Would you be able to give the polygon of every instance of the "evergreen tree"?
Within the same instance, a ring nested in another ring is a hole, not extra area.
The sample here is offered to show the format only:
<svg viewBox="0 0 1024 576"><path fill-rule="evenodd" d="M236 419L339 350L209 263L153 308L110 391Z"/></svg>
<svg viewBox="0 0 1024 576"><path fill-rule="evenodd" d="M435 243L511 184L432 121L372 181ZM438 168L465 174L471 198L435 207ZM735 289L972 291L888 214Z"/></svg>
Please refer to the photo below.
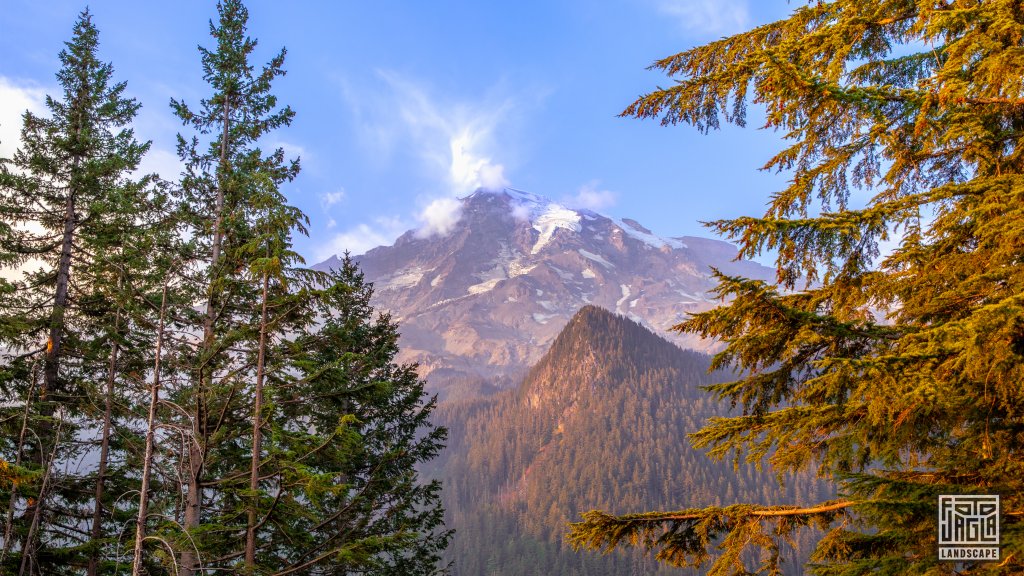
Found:
<svg viewBox="0 0 1024 576"><path fill-rule="evenodd" d="M125 331L123 309L127 262L116 262L108 251L126 244L126 224L146 211L138 202L147 196L149 177L135 182L127 176L136 169L149 144L138 142L129 126L140 105L124 96L125 83L112 83L113 67L97 59L98 32L87 9L77 18L72 38L60 54L61 68L56 76L63 90L62 100L47 97L48 118L25 112L20 147L11 159L0 160L0 266L26 269L18 281L0 280L0 388L3 394L4 457L28 480L1 487L6 508L1 565L17 574L62 573L88 556L89 574L96 574L96 552L104 533L106 492L115 388L114 372ZM95 475L71 464L83 454L98 449L101 458ZM97 449L78 432L94 426L102 439ZM74 527L88 525L87 539ZM98 423L95 406L101 406Z"/></svg>
<svg viewBox="0 0 1024 576"><path fill-rule="evenodd" d="M809 507L735 505L615 516L594 511L570 529L575 546L606 550L629 544L656 549L658 559L676 565L701 565L720 549L709 574L746 574L742 551L748 545L763 551L761 572L775 570L779 542L804 525L828 527L809 568L816 574L1004 574L1024 572L1024 336L1024 277L1022 271L1024 177L1020 143L1023 127L1024 14L1018 1L839 0L807 3L788 18L662 59L652 66L675 78L675 84L640 97L623 115L694 125L701 131L717 128L722 120L744 125L749 100L766 106L766 127L783 131L791 144L767 162L766 169L791 171L789 186L772 196L765 215L714 222L713 228L739 242L741 258L777 250L778 286L720 274L718 294L732 303L689 318L676 328L727 343L714 365L738 370L740 379L710 389L744 408L743 415L711 420L691 438L713 456L758 460L765 454L780 474L818 466L821 474L834 480L844 497ZM1002 499L1002 562L939 564L936 555L938 494L999 494ZM879 244L895 232L899 246L882 258ZM860 190L873 194L862 206L855 201Z"/></svg>
<svg viewBox="0 0 1024 576"><path fill-rule="evenodd" d="M447 431L428 422L436 401L427 398L414 366L396 364L398 331L388 315L376 315L369 303L372 289L354 263L346 257L313 299L318 321L305 327L292 341L283 342L271 355L286 360L291 369L267 371L263 478L272 477L272 489L263 489L257 496L267 501L263 509L276 509L269 521L261 521L256 564L262 572L286 574L355 573L385 575L426 575L439 573L438 561L450 535L443 527L439 482L421 482L416 467L437 456Z"/></svg>
<svg viewBox="0 0 1024 576"><path fill-rule="evenodd" d="M298 161L287 162L281 149L264 155L258 143L268 132L289 124L294 114L270 93L272 80L283 74L284 50L257 73L248 61L257 44L246 35L247 9L236 0L218 3L219 19L210 26L216 49L200 49L205 78L214 91L196 110L173 100L174 113L199 134L190 140L179 138L179 152L186 165L181 185L200 259L190 261L191 280L183 282L205 306L192 316L192 333L203 335L176 365L188 369L187 385L170 392L174 403L189 412L179 423L190 435L178 459L184 480L183 532L174 536L179 575L219 569L248 574L306 574L354 571L376 574L433 574L447 536L441 525L438 483L420 483L414 467L436 455L444 433L426 422L434 403L425 401L414 368L393 365L398 332L385 317L373 322L368 287L350 260L338 274L310 272L290 246L293 233L305 233L306 215L286 202L280 188L299 173ZM149 454L158 449L158 439L150 435ZM146 563L145 552L136 552L138 567ZM161 390L153 378L151 400ZM145 522L137 520L139 545Z"/></svg>
<svg viewBox="0 0 1024 576"><path fill-rule="evenodd" d="M205 522L208 534L225 538L228 531L213 529L222 521L229 522L233 512L227 509L202 511L206 492L224 486L207 480L233 474L238 437L244 419L245 403L241 391L251 382L244 355L232 354L232 346L246 337L250 310L259 309L258 290L248 276L246 246L255 235L249 202L259 187L276 186L295 177L299 170L298 161L287 162L281 148L265 156L256 143L274 129L288 125L294 114L288 106L277 110L277 99L270 92L272 80L283 74L284 49L257 74L248 59L258 43L246 35L248 12L239 0L218 2L218 22L210 22L210 32L217 46L213 49L199 48L205 78L214 92L195 112L182 102L171 100L176 115L200 135L213 134L211 141L201 142L198 135L189 140L179 136L178 152L187 165L182 184L187 204L193 208L195 232L208 254L198 286L206 307L198 320L203 336L194 361L193 383L179 403L192 407L189 422L192 436L185 459L186 501L182 525L189 534L181 543L180 574L191 575L200 566L195 547L204 548L203 536L197 532ZM224 500L211 496L212 500L224 505Z"/></svg>

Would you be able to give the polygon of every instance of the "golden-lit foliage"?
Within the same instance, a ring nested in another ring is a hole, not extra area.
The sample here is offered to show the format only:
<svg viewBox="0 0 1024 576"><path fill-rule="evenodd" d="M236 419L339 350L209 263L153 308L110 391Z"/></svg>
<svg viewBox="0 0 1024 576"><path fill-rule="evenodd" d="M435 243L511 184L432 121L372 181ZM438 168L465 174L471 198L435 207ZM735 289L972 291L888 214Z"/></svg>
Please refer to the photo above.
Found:
<svg viewBox="0 0 1024 576"><path fill-rule="evenodd" d="M689 123L705 132L725 121L744 125L750 102L764 106L764 126L783 132L788 144L764 165L791 175L787 186L770 197L765 215L713 222L710 227L739 243L741 256L777 253L778 285L719 275L718 294L731 303L688 319L676 328L727 342L714 366L735 368L740 379L711 389L745 409L742 416L712 420L691 439L716 457L759 459L765 453L780 474L817 466L851 503L837 512L806 512L835 523L819 546L812 568L816 574L943 574L953 569L936 561L935 504L938 493L1001 494L1003 510L1003 564L968 564L960 573L1007 573L1024 570L1024 496L1024 184L1021 141L1024 136L1024 5L1016 1L839 0L802 5L787 19L668 57L653 64L676 81L639 99L623 112L628 116L659 118L665 124ZM800 523L753 515L753 510L704 509L697 518L641 522L641 518L587 516L569 536L576 545L603 549L630 540L657 548L662 559L681 565L700 563L712 544L723 549L710 573L733 574L735 546L766 547L760 536L785 537ZM719 523L706 539L694 541L695 530L715 518ZM734 537L757 526L748 539Z"/></svg>

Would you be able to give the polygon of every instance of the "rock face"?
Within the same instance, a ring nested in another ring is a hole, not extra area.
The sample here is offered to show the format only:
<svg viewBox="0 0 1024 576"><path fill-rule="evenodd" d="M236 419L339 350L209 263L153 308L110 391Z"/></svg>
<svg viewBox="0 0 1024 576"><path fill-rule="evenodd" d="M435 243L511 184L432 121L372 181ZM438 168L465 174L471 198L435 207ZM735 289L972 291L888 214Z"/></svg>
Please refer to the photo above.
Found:
<svg viewBox="0 0 1024 576"><path fill-rule="evenodd" d="M419 362L423 374L436 390L458 375L490 378L520 373L537 361L573 315L590 303L624 315L686 348L709 350L714 344L667 331L689 313L716 306L708 292L713 286L709 267L754 278L770 279L775 272L754 262L732 262L737 250L728 243L695 237L661 238L631 219L618 220L587 210L576 210L536 195L512 189L497 191L480 190L462 200L462 219L448 235L424 237L415 231L406 232L391 246L378 247L355 259L376 289L374 306L392 313L401 325L401 362ZM337 265L336 257L316 265L319 269Z"/></svg>

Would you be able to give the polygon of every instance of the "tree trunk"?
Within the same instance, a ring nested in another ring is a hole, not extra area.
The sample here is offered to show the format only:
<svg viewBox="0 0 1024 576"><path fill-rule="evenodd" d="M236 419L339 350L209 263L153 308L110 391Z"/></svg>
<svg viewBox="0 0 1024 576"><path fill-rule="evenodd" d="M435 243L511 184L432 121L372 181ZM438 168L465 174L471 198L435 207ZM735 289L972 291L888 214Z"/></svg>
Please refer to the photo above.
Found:
<svg viewBox="0 0 1024 576"><path fill-rule="evenodd" d="M22 421L16 453L15 466L19 468L22 462L25 439L28 428L28 419L37 377L37 368L34 366L31 371L31 380L25 402ZM17 484L13 484L11 488L11 493L5 526L3 548L0 554L0 566L10 550L11 540L13 534L13 519L14 509L17 502Z"/></svg>
<svg viewBox="0 0 1024 576"><path fill-rule="evenodd" d="M67 303L73 240L76 222L75 217L75 197L73 191L69 190L66 203L63 235L60 258L58 263L56 291L50 321L49 339L47 343L43 386L40 394L41 398L45 398L48 392L56 389L61 349L61 344L64 325L64 316Z"/></svg>
<svg viewBox="0 0 1024 576"><path fill-rule="evenodd" d="M254 399L253 418L252 449L250 477L250 490L252 494L249 508L245 550L245 565L248 574L253 574L255 569L255 545L258 510L258 498L257 494L261 456L261 434L262 420L263 386L265 374L265 366L266 346L269 273L265 270L263 274L261 305L261 314Z"/></svg>
<svg viewBox="0 0 1024 576"><path fill-rule="evenodd" d="M165 280L162 293L159 321L155 350L154 369L147 422L147 428L142 476L140 486L140 498L137 518L132 568L132 576L141 576L141 571L143 543L145 538L146 522L148 511L148 495L155 439L156 414L159 398L161 359L162 344L164 334L166 305L168 286L168 280Z"/></svg>
<svg viewBox="0 0 1024 576"><path fill-rule="evenodd" d="M40 489L33 513L32 520L22 550L22 556L18 576L25 576L27 569L31 575L30 562L34 561L36 534L38 530L54 461L56 457L57 447L59 446L61 427L64 421L60 417L54 437L54 443L51 453L44 463L44 474L41 482Z"/></svg>
<svg viewBox="0 0 1024 576"><path fill-rule="evenodd" d="M98 543L101 537L104 483L108 463L114 387L116 368L119 351L119 343L117 339L121 321L121 311L118 307L115 317L115 335L112 342L108 366L101 447L95 491L95 504L93 514L93 521L91 533L92 549L87 570L88 576L96 576L98 568Z"/></svg>
<svg viewBox="0 0 1024 576"><path fill-rule="evenodd" d="M189 457L189 474L183 526L186 531L191 531L199 526L201 518L202 494L202 475L205 456L206 418L204 397L207 389L206 378L212 378L212 367L205 370L201 365L198 376L198 385L195 391L195 410L193 428L194 438L190 444ZM211 276L204 321L203 362L209 361L214 343L213 323L215 316L214 283L220 261L223 238L223 210L225 198L225 182L228 165L227 158L227 151L230 128L230 99L225 95L221 141L220 161L217 194L215 205L215 224L211 251L210 272ZM181 552L179 576L193 576L197 567L197 557L189 546Z"/></svg>

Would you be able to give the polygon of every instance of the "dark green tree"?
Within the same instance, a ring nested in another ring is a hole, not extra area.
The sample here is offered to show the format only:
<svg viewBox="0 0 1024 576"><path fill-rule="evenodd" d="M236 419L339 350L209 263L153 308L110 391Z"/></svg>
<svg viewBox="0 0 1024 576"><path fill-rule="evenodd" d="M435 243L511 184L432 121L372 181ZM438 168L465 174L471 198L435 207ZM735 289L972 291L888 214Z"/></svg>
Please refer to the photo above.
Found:
<svg viewBox="0 0 1024 576"><path fill-rule="evenodd" d="M615 516L594 511L572 526L569 538L575 546L604 550L624 545L646 546L671 565L700 565L713 559L710 574L775 573L779 542L809 523L827 529L808 568L816 574L1007 574L1024 572L1024 281L1022 270L1024 180L1021 141L1024 131L1024 12L1019 2L963 0L839 0L807 3L788 18L665 58L652 65L675 79L671 86L640 97L623 114L716 130L722 120L744 125L750 101L765 107L765 127L782 131L790 143L764 166L792 174L788 186L771 196L765 215L713 222L713 229L739 242L741 258L777 251L778 285L719 275L718 294L732 302L684 321L676 328L726 342L713 366L735 368L740 379L710 389L744 408L741 416L711 420L691 439L716 457L767 459L782 474L814 467L835 482L843 497L808 507L735 505ZM998 563L939 564L936 551L938 494L999 494L1002 499L1002 560ZM760 567L746 565L742 553L747 546L763 551ZM879 243L892 238L898 245L883 257Z"/></svg>
<svg viewBox="0 0 1024 576"><path fill-rule="evenodd" d="M270 93L272 81L283 74L284 50L258 72L248 63L257 43L246 35L248 12L238 0L218 3L219 19L210 25L216 48L200 49L204 74L214 93L195 110L173 100L174 112L198 134L189 140L179 137L179 152L186 165L181 187L199 257L184 267L195 272L181 286L190 286L203 307L192 315L192 333L201 336L192 348L179 348L176 366L187 369L186 385L170 392L173 402L189 413L177 423L189 432L185 450L177 456L184 481L183 531L174 535L180 576L221 569L248 574L310 574L353 571L378 574L433 574L448 536L441 525L438 483L420 483L414 466L436 455L443 433L426 422L434 403L426 401L413 367L393 366L398 332L386 318L374 321L367 287L351 261L337 275L308 271L290 245L294 233L306 233L307 216L288 204L280 188L299 173L298 161L287 161L281 149L264 154L258 144L269 132L288 125L294 114ZM147 553L141 551L136 565L145 565ZM186 318L191 312L179 309L177 318Z"/></svg>
<svg viewBox="0 0 1024 576"><path fill-rule="evenodd" d="M387 314L376 314L370 304L372 287L347 255L340 269L330 273L328 287L317 299L319 321L288 344L295 378L273 384L268 400L267 457L279 475L278 506L288 511L288 522L278 521L266 524L261 566L281 574L353 573L383 575L428 575L443 572L437 565L451 535L443 526L439 481L422 482L415 468L437 456L447 432L428 421L436 400L428 397L413 365L396 365L398 328Z"/></svg>
<svg viewBox="0 0 1024 576"><path fill-rule="evenodd" d="M269 185L275 187L294 178L299 170L298 161L286 161L280 148L265 156L257 142L272 130L289 124L294 114L288 107L278 109L276 97L270 93L272 81L283 74L284 49L258 72L248 61L257 44L245 34L249 11L237 0L218 2L218 21L209 23L215 49L200 48L204 78L214 92L194 110L180 101L171 100L175 114L198 133L190 141L179 135L178 152L187 167L181 183L186 203L194 210L194 232L207 255L197 287L205 304L197 323L203 335L194 360L193 384L178 403L189 406L192 437L184 462L186 500L182 524L189 536L181 541L180 574L191 576L200 565L194 546L203 551L203 532L217 535L221 521L230 523L231 509L203 511L204 492L224 486L208 479L234 472L238 434L247 405L240 393L251 382L244 356L232 352L232 346L247 337L249 312L259 308L259 290L249 276L246 246L256 233L249 201L257 189Z"/></svg>
<svg viewBox="0 0 1024 576"><path fill-rule="evenodd" d="M124 96L125 83L113 83L113 67L97 60L98 32L87 9L77 18L72 37L59 57L62 66L56 77L64 92L61 99L47 96L48 117L24 113L20 146L12 158L0 161L0 266L22 270L20 279L0 282L0 390L3 394L4 428L3 457L27 473L30 481L2 487L5 518L1 566L21 574L62 573L87 558L89 574L97 573L96 554L104 533L106 490L115 387L114 373L126 326L122 309L127 263L111 258L128 240L125 226L147 212L141 201L147 198L150 178L134 180L130 178L150 144L138 142L129 126L140 104ZM82 453L99 451L99 466L94 473L71 465ZM96 448L78 433L91 427L102 437ZM71 527L88 524L87 538Z"/></svg>

